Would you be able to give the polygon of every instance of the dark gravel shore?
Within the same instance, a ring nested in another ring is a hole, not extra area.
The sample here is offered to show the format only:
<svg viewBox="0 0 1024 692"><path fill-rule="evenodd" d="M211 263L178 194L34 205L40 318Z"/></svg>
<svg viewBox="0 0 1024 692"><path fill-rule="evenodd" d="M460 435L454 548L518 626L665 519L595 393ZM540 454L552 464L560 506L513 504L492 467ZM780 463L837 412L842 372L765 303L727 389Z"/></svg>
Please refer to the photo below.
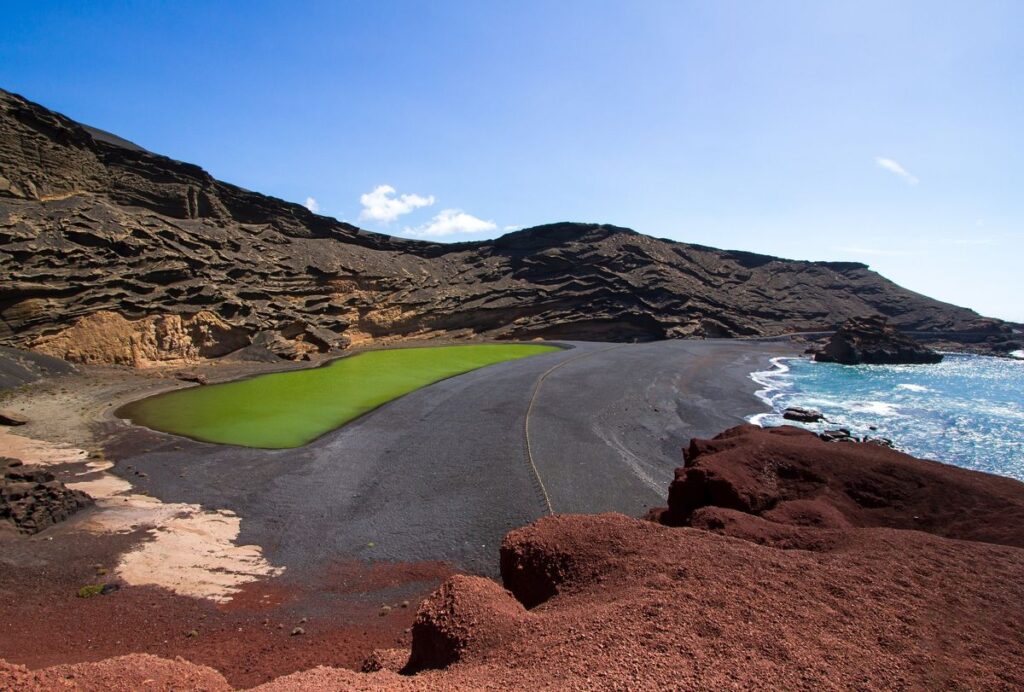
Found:
<svg viewBox="0 0 1024 692"><path fill-rule="evenodd" d="M404 561L445 560L473 573L494 574L494 552L506 532L548 513L527 455L524 422L539 376L566 360L544 380L530 414L532 456L556 512L620 511L635 516L664 501L664 491L680 458L679 449L693 436L710 435L761 409L748 373L765 366L771 356L793 351L788 344L711 340L619 345L574 341L572 349L492 366L432 385L393 402L301 449L275 451L211 445L120 425L107 454L119 461L115 474L129 465L146 476L130 475L129 480L164 501L198 503L206 507L232 510L242 517L241 542L261 545L270 561L294 571L339 558Z"/></svg>
<svg viewBox="0 0 1024 692"><path fill-rule="evenodd" d="M89 510L30 539L0 534L1 659L34 667L142 652L212 664L235 685L249 685L317 665L356 667L374 647L408 647L408 629L418 602L455 570L497 576L499 544L506 533L548 513L533 467L537 468L555 512L620 511L636 517L665 501L665 491L689 437L712 434L761 409L748 373L765 367L771 356L794 351L788 344L735 341L677 341L643 344L574 343L564 351L500 364L438 383L393 402L301 449L270 451L204 444L121 423L110 417L115 404L183 384L166 372L90 367L8 393L9 402L30 419L25 435L105 451L116 473L156 499L235 511L242 519L237 544L257 544L273 565L286 568L282 576L250 583L225 606L149 586L126 585L113 595L82 600L75 595L83 585L113 579L120 556L152 538L145 532L95 535L77 526L99 510ZM224 363L202 366L212 381L259 373L267 364ZM79 480L77 468L58 467L64 481ZM529 409L531 442L528 456L524 420Z"/></svg>

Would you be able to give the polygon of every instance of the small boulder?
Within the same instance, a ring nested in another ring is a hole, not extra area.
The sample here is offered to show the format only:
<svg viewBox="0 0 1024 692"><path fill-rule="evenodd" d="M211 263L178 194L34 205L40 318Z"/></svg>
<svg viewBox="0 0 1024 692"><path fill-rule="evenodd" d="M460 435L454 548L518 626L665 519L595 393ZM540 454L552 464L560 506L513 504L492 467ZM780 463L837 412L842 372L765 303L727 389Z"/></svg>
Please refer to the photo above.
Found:
<svg viewBox="0 0 1024 692"><path fill-rule="evenodd" d="M190 382L202 385L208 385L208 378L203 373L189 372L182 372L175 375L176 379L186 382Z"/></svg>
<svg viewBox="0 0 1024 692"><path fill-rule="evenodd" d="M824 420L824 415L820 412L816 410L793 406L786 409L783 413L783 418L791 421L807 423L815 423Z"/></svg>
<svg viewBox="0 0 1024 692"><path fill-rule="evenodd" d="M15 426L20 426L28 423L28 419L22 415L8 409L0 410L0 425Z"/></svg>
<svg viewBox="0 0 1024 692"><path fill-rule="evenodd" d="M404 669L410 657L409 651L405 649L392 648L390 649L376 649L363 661L361 668L361 672L368 673L382 671L389 671L397 673Z"/></svg>
<svg viewBox="0 0 1024 692"><path fill-rule="evenodd" d="M824 431L818 435L818 438L826 442L853 442L857 441L848 429L840 428L841 429L829 430Z"/></svg>

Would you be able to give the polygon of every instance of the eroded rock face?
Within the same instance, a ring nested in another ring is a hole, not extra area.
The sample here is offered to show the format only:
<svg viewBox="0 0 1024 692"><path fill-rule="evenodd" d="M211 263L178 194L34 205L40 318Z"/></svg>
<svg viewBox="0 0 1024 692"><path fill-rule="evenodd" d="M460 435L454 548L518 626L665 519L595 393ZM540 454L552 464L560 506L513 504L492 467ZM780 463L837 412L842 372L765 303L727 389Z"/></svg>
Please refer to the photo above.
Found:
<svg viewBox="0 0 1024 692"><path fill-rule="evenodd" d="M0 90L0 272L0 344L36 348L87 362L151 363L199 358L251 341L285 358L300 358L330 349L407 339L450 338L568 338L617 340L775 335L792 330L828 330L853 315L882 311L902 328L956 331L995 327L971 311L935 301L902 289L858 263L801 262L661 240L609 225L560 223L515 232L492 241L444 245L379 235L216 180L196 166L168 159L78 124L19 97Z"/></svg>
<svg viewBox="0 0 1024 692"><path fill-rule="evenodd" d="M39 337L28 345L38 352L77 363L112 363L140 367L167 362L193 362L203 358L212 358L228 354L248 345L250 341L245 329L228 324L214 313L205 310L192 315L172 314L129 320L117 313L105 311L90 313L53 335Z"/></svg>
<svg viewBox="0 0 1024 692"><path fill-rule="evenodd" d="M942 362L942 355L899 332L889 324L886 318L879 316L849 318L830 339L823 349L815 353L815 360L821 362L831 362L849 365L866 364L930 364Z"/></svg>

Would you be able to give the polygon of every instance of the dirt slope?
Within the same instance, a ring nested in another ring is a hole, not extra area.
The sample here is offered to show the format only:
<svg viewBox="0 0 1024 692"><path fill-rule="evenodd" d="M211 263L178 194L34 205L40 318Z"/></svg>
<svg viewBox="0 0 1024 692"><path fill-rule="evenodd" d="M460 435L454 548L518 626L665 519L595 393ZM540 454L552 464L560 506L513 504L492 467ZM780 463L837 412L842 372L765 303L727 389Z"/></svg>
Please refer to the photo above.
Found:
<svg viewBox="0 0 1024 692"><path fill-rule="evenodd" d="M689 447L686 468L700 471L718 489L685 516L689 526L675 527L616 514L551 516L508 534L500 551L504 586L480 577L456 575L422 603L412 630L411 652L384 649L369 657L365 673L321 667L276 679L259 689L721 689L1020 689L1024 682L1024 530L1018 512L1024 504L1024 484L923 461L868 443L826 443L793 428L768 431L742 426ZM44 687L70 671L77 689L125 689L146 675L163 686L204 684L216 690L222 681L208 669L149 658L133 657L30 673L17 668L0 669L0 685L30 681ZM682 517L678 491L670 499L672 517ZM734 502L740 497L769 498L764 505ZM707 489L681 470L682 481ZM899 528L920 520L921 531Z"/></svg>

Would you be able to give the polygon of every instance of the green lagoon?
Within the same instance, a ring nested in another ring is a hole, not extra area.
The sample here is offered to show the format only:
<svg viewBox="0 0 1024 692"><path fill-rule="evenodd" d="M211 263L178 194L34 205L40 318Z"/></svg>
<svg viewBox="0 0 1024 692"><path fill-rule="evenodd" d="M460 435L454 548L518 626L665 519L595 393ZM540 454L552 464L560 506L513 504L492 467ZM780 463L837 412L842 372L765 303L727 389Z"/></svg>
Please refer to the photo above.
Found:
<svg viewBox="0 0 1024 692"><path fill-rule="evenodd" d="M336 360L322 367L263 375L228 383L187 388L155 396L126 405L117 411L117 415L139 425L208 442L272 449L299 447L392 400L422 387L453 376L493 364L558 350L556 346L515 344L484 344L371 351Z"/></svg>

